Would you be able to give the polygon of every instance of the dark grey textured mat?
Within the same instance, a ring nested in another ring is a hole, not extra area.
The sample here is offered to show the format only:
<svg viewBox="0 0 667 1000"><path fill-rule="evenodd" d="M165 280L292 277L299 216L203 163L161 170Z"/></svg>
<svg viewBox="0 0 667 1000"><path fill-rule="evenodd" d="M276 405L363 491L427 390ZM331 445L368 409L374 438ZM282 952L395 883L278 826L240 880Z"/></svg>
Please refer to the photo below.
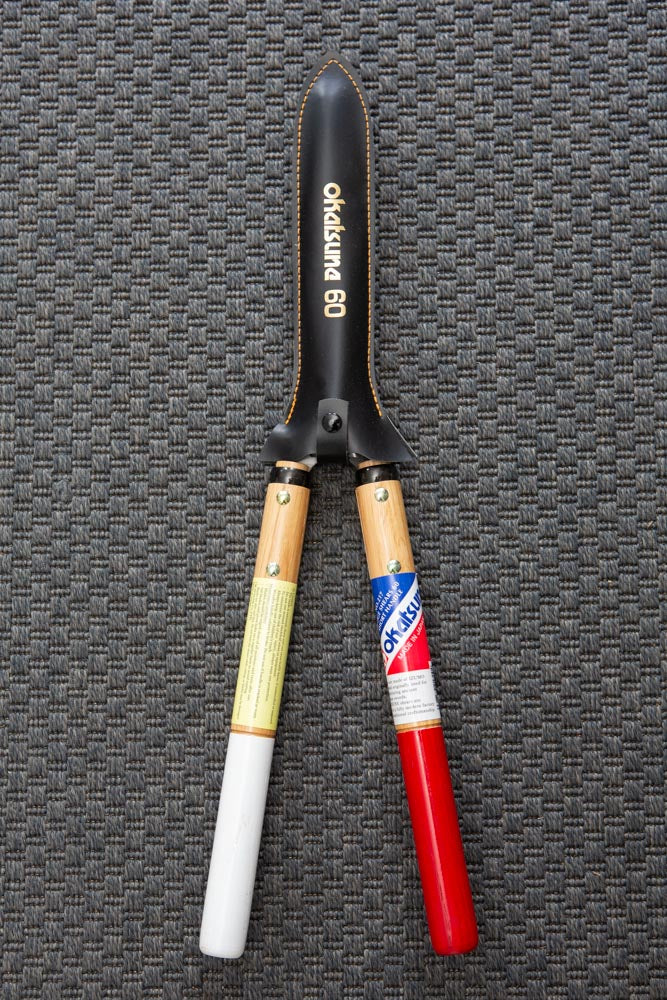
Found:
<svg viewBox="0 0 667 1000"><path fill-rule="evenodd" d="M3 998L487 998L653 998L666 997L664 666L667 661L667 14L662 4L509 2L356 3L100 3L3 3L1 16L0 249L0 631ZM268 426L281 417L291 384L290 141L298 93L310 65L331 45L359 67L371 98L378 137L379 380L385 404L422 459L404 481L481 934L476 955L447 961L429 951L349 472L326 468L316 478L247 955L228 967L199 956L197 936L264 484L256 458Z"/></svg>

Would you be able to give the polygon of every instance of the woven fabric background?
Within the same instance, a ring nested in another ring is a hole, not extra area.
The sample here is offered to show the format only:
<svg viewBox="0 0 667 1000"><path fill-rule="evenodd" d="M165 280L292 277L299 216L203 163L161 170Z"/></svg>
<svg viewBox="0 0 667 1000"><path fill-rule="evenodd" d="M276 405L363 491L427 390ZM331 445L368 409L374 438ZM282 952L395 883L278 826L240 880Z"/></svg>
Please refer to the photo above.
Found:
<svg viewBox="0 0 667 1000"><path fill-rule="evenodd" d="M1 8L0 255L0 595L3 998L431 998L663 1000L667 995L664 693L667 653L667 10L641 0L378 2L3 3ZM315 481L247 954L226 965L199 955L198 931L265 481L257 456L267 431L284 413L292 381L290 142L299 91L310 67L331 46L357 65L369 93L376 127L378 202L378 374L383 402L421 458L403 480L481 936L476 954L443 960L430 951L349 471L323 467Z"/></svg>

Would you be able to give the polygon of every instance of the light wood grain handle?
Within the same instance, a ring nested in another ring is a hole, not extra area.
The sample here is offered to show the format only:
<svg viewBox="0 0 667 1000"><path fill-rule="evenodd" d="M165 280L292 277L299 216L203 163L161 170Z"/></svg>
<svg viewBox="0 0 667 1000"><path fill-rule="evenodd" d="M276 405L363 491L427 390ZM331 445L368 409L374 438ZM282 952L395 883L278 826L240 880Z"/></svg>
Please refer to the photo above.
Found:
<svg viewBox="0 0 667 1000"><path fill-rule="evenodd" d="M239 958L245 947L281 696L309 499L307 468L297 463L277 463L267 490L242 651L233 712L200 934L200 949L206 954L222 958Z"/></svg>
<svg viewBox="0 0 667 1000"><path fill-rule="evenodd" d="M439 711L434 688L428 644L400 484L394 466L369 463L357 473L357 500L373 593L383 655L415 841L429 929L434 950L441 955L470 951L477 944L478 932L456 810Z"/></svg>
<svg viewBox="0 0 667 1000"><path fill-rule="evenodd" d="M268 483L253 578L275 579L296 584L298 579L310 493L309 486L298 484L307 481L307 467L295 463L278 463L273 475L281 478ZM294 482L282 482L294 478L289 472L290 468L302 473L306 480L298 479Z"/></svg>

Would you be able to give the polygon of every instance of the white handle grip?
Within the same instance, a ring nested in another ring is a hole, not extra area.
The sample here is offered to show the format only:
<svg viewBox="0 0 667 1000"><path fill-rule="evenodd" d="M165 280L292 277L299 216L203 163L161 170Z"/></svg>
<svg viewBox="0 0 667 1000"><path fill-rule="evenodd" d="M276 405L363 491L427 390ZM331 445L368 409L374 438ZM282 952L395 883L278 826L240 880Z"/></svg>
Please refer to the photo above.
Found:
<svg viewBox="0 0 667 1000"><path fill-rule="evenodd" d="M234 959L242 955L246 942L274 743L274 738L231 732L229 739L200 933L200 949L204 954L219 958Z"/></svg>

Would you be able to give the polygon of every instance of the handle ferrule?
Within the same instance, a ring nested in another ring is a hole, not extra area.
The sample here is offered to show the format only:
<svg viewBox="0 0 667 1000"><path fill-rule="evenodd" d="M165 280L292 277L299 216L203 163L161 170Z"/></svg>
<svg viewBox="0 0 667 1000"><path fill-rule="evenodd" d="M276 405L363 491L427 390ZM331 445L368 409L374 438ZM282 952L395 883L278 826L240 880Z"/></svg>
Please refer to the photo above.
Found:
<svg viewBox="0 0 667 1000"><path fill-rule="evenodd" d="M374 597L380 637L422 884L426 912L432 944L437 954L454 954L472 950L478 942L478 931L463 850L440 717L432 677L430 656L400 485L394 466L375 464L359 471L356 494Z"/></svg>

